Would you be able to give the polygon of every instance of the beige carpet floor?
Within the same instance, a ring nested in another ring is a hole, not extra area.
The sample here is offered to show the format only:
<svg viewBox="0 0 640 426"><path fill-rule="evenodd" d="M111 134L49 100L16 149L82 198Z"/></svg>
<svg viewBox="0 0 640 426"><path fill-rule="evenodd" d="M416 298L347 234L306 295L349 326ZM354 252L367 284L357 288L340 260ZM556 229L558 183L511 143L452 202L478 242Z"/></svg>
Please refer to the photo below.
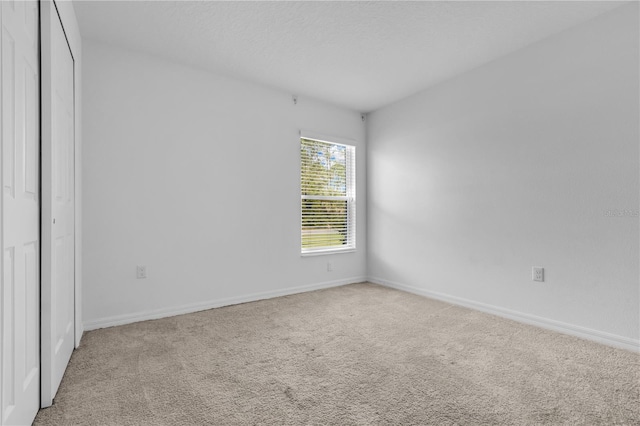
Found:
<svg viewBox="0 0 640 426"><path fill-rule="evenodd" d="M582 425L640 425L640 356L636 354L521 324L468 309L370 284L357 284L88 332L74 353L53 406L38 413L35 425L496 425L551 424Z"/></svg>

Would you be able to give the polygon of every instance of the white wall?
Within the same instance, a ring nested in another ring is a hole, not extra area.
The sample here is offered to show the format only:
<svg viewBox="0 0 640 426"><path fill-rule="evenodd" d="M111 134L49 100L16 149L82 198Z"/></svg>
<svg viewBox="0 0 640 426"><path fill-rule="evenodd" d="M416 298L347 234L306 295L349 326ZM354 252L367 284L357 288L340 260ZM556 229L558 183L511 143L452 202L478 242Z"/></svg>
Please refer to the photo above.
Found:
<svg viewBox="0 0 640 426"><path fill-rule="evenodd" d="M372 280L482 308L533 322L624 344L637 345L639 334L639 138L638 5L633 3L373 113L368 120L368 266ZM531 266L544 266L547 280L543 283L531 282ZM607 210L629 210L626 217L606 217Z"/></svg>
<svg viewBox="0 0 640 426"><path fill-rule="evenodd" d="M75 343L78 348L83 331L82 306L82 167L81 163L82 155L82 41L72 1L55 1L62 24L74 58L75 124L75 217L76 224L75 229L75 323Z"/></svg>
<svg viewBox="0 0 640 426"><path fill-rule="evenodd" d="M83 41L84 128L83 171L84 319L87 329L257 298L304 289L364 280L366 274L365 173L364 126L359 113L302 98L294 105L290 94L220 76L88 40ZM357 152L357 252L313 257L300 257L299 129L356 140ZM136 265L147 265L148 279L136 279ZM333 263L333 272L327 272L327 262Z"/></svg>

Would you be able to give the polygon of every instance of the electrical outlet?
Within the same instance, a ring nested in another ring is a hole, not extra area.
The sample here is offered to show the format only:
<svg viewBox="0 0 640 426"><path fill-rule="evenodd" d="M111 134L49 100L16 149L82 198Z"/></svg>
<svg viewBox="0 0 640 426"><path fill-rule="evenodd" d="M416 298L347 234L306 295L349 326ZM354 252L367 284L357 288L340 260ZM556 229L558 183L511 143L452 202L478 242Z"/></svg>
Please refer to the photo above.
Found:
<svg viewBox="0 0 640 426"><path fill-rule="evenodd" d="M327 263L327 270L328 272L332 272L333 270L332 264L331 263Z"/></svg>
<svg viewBox="0 0 640 426"><path fill-rule="evenodd" d="M532 270L532 279L533 281L544 282L544 268L540 267L533 267Z"/></svg>
<svg viewBox="0 0 640 426"><path fill-rule="evenodd" d="M137 279L143 279L147 277L147 273L146 266L140 265L138 265L136 269Z"/></svg>

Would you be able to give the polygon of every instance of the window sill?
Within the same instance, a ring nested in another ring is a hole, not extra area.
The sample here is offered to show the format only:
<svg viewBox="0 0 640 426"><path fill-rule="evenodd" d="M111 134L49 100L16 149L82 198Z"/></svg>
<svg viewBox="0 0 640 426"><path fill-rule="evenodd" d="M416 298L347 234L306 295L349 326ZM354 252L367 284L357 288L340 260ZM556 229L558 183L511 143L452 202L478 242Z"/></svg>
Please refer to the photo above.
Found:
<svg viewBox="0 0 640 426"><path fill-rule="evenodd" d="M301 253L301 257L305 257L336 254L347 253L351 253L356 252L356 248L346 248L344 249L329 249L314 251L305 252Z"/></svg>

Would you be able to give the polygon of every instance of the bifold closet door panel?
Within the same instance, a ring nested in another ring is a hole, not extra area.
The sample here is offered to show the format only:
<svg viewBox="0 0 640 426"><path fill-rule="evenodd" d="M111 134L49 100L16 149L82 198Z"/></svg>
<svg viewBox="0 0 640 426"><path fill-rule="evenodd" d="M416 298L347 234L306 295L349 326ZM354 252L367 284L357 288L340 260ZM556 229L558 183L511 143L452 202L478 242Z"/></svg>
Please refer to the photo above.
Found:
<svg viewBox="0 0 640 426"><path fill-rule="evenodd" d="M2 251L1 272L2 287L0 291L2 325L1 330L1 424L31 424L39 408L40 376L39 296L40 292L40 228L39 123L39 81L38 40L39 36L38 3L34 1L4 1L0 3L2 28L0 47L1 51L2 125L2 163Z"/></svg>

